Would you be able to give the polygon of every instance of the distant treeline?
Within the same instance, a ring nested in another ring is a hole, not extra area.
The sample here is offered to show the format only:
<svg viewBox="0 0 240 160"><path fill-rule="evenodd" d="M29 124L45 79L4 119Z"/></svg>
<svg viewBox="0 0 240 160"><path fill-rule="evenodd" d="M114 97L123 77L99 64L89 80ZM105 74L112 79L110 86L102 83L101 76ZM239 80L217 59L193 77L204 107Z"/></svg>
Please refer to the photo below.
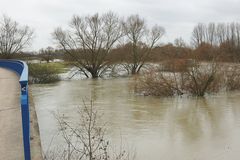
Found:
<svg viewBox="0 0 240 160"><path fill-rule="evenodd" d="M199 23L193 29L190 43L185 42L181 37L176 39L174 43L162 44L161 39L165 34L165 29L161 26L157 24L151 27L148 26L145 20L138 15L131 15L125 18L119 17L116 13L108 12L101 15L97 13L92 15L84 16L73 16L67 28L63 29L59 27L54 30L52 34L53 38L58 46L56 49L49 47L42 49L32 54L23 52L32 42L34 32L29 26L21 26L10 18L4 15L0 25L0 56L3 58L24 58L33 59L35 58L49 62L54 59L63 59L67 61L73 61L75 65L85 74L90 73L93 77L97 77L111 65L115 63L125 63L129 64L128 68L130 69L132 74L137 74L145 64L147 62L157 62L174 59L193 59L195 58L206 61L219 61L240 62L240 23L211 23L207 24Z"/></svg>

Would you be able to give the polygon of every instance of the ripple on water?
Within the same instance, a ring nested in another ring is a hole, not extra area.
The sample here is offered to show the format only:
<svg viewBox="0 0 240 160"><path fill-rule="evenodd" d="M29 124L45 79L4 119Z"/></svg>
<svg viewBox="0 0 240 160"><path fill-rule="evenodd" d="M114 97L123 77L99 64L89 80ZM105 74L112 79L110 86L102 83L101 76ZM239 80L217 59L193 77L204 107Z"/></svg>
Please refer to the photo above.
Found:
<svg viewBox="0 0 240 160"><path fill-rule="evenodd" d="M134 94L132 89L129 89L130 78L121 78L117 79L99 80L62 81L53 85L35 85L31 86L38 116L42 142L45 149L48 143L57 130L57 124L55 119L51 112L61 112L68 116L69 120L74 120L78 115L76 113L76 106L82 106L82 100L92 98L95 102L95 107L104 114L103 120L107 122L109 127L109 135L114 142L118 143L121 137L136 148L138 160L155 159L173 160L174 159L182 160L205 159L209 159L238 160L240 155L240 92L224 93L203 98L186 97L180 98L168 98L146 97Z"/></svg>

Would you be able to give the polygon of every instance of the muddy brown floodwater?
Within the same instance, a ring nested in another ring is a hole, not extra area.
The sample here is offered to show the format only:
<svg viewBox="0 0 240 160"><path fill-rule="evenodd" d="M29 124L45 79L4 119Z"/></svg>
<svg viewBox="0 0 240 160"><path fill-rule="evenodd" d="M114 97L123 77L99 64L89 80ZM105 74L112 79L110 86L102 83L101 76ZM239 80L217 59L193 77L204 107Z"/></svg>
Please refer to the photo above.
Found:
<svg viewBox="0 0 240 160"><path fill-rule="evenodd" d="M52 138L57 132L57 123L52 113L57 112L62 113L74 120L76 115L76 106L82 105L82 99L92 97L98 110L104 114L103 119L107 122L108 126L109 136L117 146L121 138L125 144L136 151L136 160L233 160L239 160L240 154L240 92L222 93L202 98L184 97L168 98L146 97L134 94L133 89L130 88L132 79L126 78L118 78L120 79L100 80L90 80L92 79L82 80L62 81L52 85L31 85L33 93L39 122L40 132L43 149L46 151Z"/></svg>

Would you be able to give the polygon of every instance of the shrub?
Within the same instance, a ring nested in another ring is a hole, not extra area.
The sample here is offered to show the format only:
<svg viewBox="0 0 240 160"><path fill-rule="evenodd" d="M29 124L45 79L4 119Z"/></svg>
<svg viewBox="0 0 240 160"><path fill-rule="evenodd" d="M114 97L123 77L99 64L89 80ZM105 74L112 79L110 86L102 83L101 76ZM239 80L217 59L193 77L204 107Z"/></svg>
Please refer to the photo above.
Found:
<svg viewBox="0 0 240 160"><path fill-rule="evenodd" d="M156 72L156 70L153 70L152 68L152 70L145 72L143 76L138 79L137 84L135 89L136 92L144 94L146 96L150 95L157 96L172 96L176 94L181 94L181 90L178 87L177 81L174 80L174 76L177 74L169 73L164 74L163 72Z"/></svg>
<svg viewBox="0 0 240 160"><path fill-rule="evenodd" d="M187 92L194 96L203 96L207 93L214 93L219 91L223 86L223 80L221 76L222 72L223 73L219 66L215 63L208 63L199 65L201 64L194 65L194 66L189 68L188 71L183 74L184 78L183 79L183 90Z"/></svg>
<svg viewBox="0 0 240 160"><path fill-rule="evenodd" d="M61 73L61 66L57 65L49 64L29 64L29 71L30 79L30 83L51 83L56 82L60 80L60 78L58 74Z"/></svg>
<svg viewBox="0 0 240 160"><path fill-rule="evenodd" d="M228 67L225 71L226 83L225 81L226 85L226 89L230 91L237 90L239 90L240 88L240 69L238 65L232 65Z"/></svg>
<svg viewBox="0 0 240 160"><path fill-rule="evenodd" d="M139 78L136 89L136 92L141 93L145 95L162 96L170 96L188 94L195 96L203 96L207 93L214 93L219 91L224 85L224 79L222 78L223 72L218 65L214 63L210 63L204 64L195 63L192 67L188 67L186 71L179 72L178 70L174 72L175 71L169 72L163 72L156 69L152 69L144 74L146 75Z"/></svg>

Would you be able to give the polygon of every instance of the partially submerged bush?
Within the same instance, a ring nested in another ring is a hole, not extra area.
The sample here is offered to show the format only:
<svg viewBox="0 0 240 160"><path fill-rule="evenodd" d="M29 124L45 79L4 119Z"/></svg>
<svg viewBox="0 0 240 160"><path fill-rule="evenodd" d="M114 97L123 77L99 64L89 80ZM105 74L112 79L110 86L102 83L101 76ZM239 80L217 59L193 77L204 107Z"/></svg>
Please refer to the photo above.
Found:
<svg viewBox="0 0 240 160"><path fill-rule="evenodd" d="M232 65L230 66L226 68L228 69L225 69L225 77L226 77L225 79L226 89L230 91L236 90L240 90L240 66L236 65Z"/></svg>
<svg viewBox="0 0 240 160"><path fill-rule="evenodd" d="M57 65L49 64L29 64L30 84L31 83L51 83L56 82L60 80L60 78L58 74L61 73L61 66Z"/></svg>
<svg viewBox="0 0 240 160"><path fill-rule="evenodd" d="M209 64L195 65L187 70L189 71L182 73L184 77L183 82L183 90L188 93L195 96L203 96L207 93L214 93L219 91L223 86L223 81L221 75L222 72L218 65L214 63L207 63Z"/></svg>
<svg viewBox="0 0 240 160"><path fill-rule="evenodd" d="M224 73L220 66L215 63L208 63L204 64L196 63L192 66L188 67L186 71L179 72L178 70L174 72L162 72L157 69L153 69L149 71L143 76L139 78L139 83L137 84L136 91L145 94L143 95L166 96L170 96L187 94L195 96L203 96L207 93L214 93L220 91L225 86L225 82L229 83L227 88L230 90L231 86L234 84L233 88L240 87L240 80L237 80L240 76L236 77L236 74L232 73L232 77L224 81L223 77Z"/></svg>
<svg viewBox="0 0 240 160"><path fill-rule="evenodd" d="M165 75L165 74L161 72L157 72L154 70L150 70L152 71L145 72L145 73L142 77L138 79L137 84L136 91L145 95L164 96L172 96L176 94L182 94L180 89L178 87L178 82L179 81L175 80L174 81L176 74L168 73L170 74Z"/></svg>

